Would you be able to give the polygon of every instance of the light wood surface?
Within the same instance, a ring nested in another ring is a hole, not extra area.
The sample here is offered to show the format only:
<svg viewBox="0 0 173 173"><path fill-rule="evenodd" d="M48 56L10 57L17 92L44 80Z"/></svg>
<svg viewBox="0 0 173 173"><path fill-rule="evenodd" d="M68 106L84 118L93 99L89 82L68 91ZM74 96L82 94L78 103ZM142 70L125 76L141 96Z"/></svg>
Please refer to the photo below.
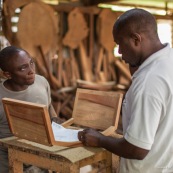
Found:
<svg viewBox="0 0 173 173"><path fill-rule="evenodd" d="M42 168L63 173L78 173L80 172L80 168L90 164L99 162L100 160L104 164L105 172L107 173L111 173L112 154L109 152L101 148L83 147L71 148L60 146L48 146L42 145L37 143L22 139L22 140L16 137L10 137L8 138L0 139L0 145L7 147L9 152L9 157L10 173L19 173L23 172L23 163L31 164Z"/></svg>
<svg viewBox="0 0 173 173"><path fill-rule="evenodd" d="M74 118L74 124L75 124L96 129L103 131L110 127L111 126L115 126L113 127L117 128L118 124L121 106L123 94L117 92L101 91L90 90L84 89L79 89L78 87L77 91L76 96L73 113L72 117Z"/></svg>
<svg viewBox="0 0 173 173"><path fill-rule="evenodd" d="M35 2L31 2L25 6L23 8L19 16L19 20L17 25L18 29L18 31L16 34L17 40L18 40L21 47L29 52L33 57L38 58L38 52L37 54L36 46L41 46L44 54L48 53L52 48L53 46L55 49L57 39L56 39L55 35L58 33L56 25L58 23L58 19L54 14L54 10L49 6L40 1L33 1ZM40 21L40 17L42 18Z"/></svg>
<svg viewBox="0 0 173 173"><path fill-rule="evenodd" d="M55 140L52 129L51 124L49 113L46 105L22 101L14 99L7 98L3 98L2 100L6 114L10 129L14 135L22 139L26 139L35 142L49 146L55 145L64 146L75 146L82 145L80 141L72 142L55 141Z"/></svg>

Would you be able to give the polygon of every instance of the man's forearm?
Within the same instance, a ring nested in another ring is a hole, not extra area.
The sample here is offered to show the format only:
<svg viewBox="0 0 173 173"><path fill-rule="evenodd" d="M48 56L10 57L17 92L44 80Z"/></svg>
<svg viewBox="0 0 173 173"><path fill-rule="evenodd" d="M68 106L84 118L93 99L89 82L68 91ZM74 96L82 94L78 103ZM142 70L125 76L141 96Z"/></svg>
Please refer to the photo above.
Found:
<svg viewBox="0 0 173 173"><path fill-rule="evenodd" d="M105 136L102 136L99 142L100 147L102 147L115 154L121 157L123 157L129 159L135 159L140 160L144 159L146 155L147 155L149 151L135 146L126 141L124 138L117 138Z"/></svg>

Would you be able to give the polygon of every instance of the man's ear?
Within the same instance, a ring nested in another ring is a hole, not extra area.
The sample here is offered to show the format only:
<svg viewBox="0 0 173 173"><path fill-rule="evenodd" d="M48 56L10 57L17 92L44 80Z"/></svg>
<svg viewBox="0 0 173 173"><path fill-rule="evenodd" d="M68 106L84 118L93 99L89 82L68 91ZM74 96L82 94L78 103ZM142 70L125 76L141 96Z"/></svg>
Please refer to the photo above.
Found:
<svg viewBox="0 0 173 173"><path fill-rule="evenodd" d="M10 72L4 72L3 70L3 74L6 78L11 79L11 75Z"/></svg>
<svg viewBox="0 0 173 173"><path fill-rule="evenodd" d="M131 37L133 40L135 45L136 45L137 47L138 43L140 43L142 39L140 34L136 33L132 33L131 36Z"/></svg>

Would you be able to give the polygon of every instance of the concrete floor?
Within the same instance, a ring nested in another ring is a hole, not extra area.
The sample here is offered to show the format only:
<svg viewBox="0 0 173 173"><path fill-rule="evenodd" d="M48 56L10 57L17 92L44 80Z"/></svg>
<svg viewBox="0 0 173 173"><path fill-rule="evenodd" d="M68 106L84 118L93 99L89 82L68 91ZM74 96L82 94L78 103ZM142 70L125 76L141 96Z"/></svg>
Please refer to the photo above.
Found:
<svg viewBox="0 0 173 173"><path fill-rule="evenodd" d="M88 172L92 171L92 167L89 165L86 166L81 168L80 169L80 173L90 173Z"/></svg>

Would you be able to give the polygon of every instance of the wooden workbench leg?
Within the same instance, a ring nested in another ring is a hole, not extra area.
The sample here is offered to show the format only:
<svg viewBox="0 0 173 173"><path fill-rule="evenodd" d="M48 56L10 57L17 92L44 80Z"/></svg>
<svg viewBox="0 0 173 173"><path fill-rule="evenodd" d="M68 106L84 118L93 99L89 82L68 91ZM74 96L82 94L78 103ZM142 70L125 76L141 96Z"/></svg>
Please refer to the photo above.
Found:
<svg viewBox="0 0 173 173"><path fill-rule="evenodd" d="M78 164L74 164L70 166L70 173L80 173L80 168ZM69 173L69 172L68 171L68 173Z"/></svg>
<svg viewBox="0 0 173 173"><path fill-rule="evenodd" d="M93 173L97 172L102 173L112 173L112 154L111 153L107 151L106 154L106 159L100 161L96 163L92 164L93 168L93 170L89 173Z"/></svg>
<svg viewBox="0 0 173 173"><path fill-rule="evenodd" d="M95 172L104 173L112 173L112 169L111 164L108 164L107 160L103 160L99 162L98 163L93 165L93 170L89 173L97 173Z"/></svg>
<svg viewBox="0 0 173 173"><path fill-rule="evenodd" d="M112 153L108 152L107 153L107 157L105 165L106 167L106 173L112 173Z"/></svg>
<svg viewBox="0 0 173 173"><path fill-rule="evenodd" d="M23 163L18 161L16 157L16 155L15 151L11 148L8 149L9 163L9 173L23 173Z"/></svg>
<svg viewBox="0 0 173 173"><path fill-rule="evenodd" d="M106 167L106 171L104 172L108 173L112 173L112 167Z"/></svg>
<svg viewBox="0 0 173 173"><path fill-rule="evenodd" d="M98 167L98 172L101 173L112 173L112 154L109 152L107 152L106 155L106 159L101 161L99 161L98 165L97 163Z"/></svg>

